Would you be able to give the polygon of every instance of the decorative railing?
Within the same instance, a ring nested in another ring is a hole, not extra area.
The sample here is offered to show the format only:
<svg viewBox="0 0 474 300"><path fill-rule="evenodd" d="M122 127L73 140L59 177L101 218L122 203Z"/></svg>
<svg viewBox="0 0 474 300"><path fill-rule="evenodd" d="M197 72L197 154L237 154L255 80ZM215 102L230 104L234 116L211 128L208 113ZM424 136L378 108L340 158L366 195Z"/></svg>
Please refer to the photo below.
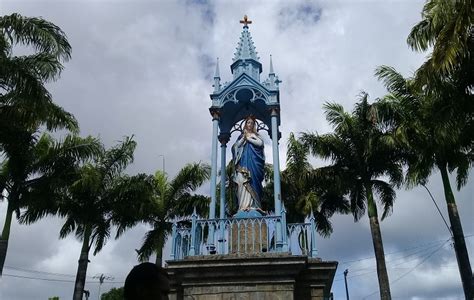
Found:
<svg viewBox="0 0 474 300"><path fill-rule="evenodd" d="M316 235L314 217L312 213L305 223L295 223L286 225L284 210L281 216L268 216L252 218L206 219L198 219L196 212L192 215L191 220L187 220L186 224L182 221L173 223L172 234L172 243L171 260L181 260L188 256L197 256L218 254L223 255L233 254L238 255L285 252L294 255L306 255L315 258L317 254L316 245ZM281 241L277 240L277 231L286 228L281 235Z"/></svg>

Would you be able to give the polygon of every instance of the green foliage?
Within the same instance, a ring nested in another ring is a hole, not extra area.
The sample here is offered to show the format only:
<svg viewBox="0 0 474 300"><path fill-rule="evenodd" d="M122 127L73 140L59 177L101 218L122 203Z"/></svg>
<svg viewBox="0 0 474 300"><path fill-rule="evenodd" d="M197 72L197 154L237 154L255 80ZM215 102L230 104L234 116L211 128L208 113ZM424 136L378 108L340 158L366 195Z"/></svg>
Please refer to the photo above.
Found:
<svg viewBox="0 0 474 300"><path fill-rule="evenodd" d="M349 213L349 203L344 197L343 190L337 177L335 176L329 176L320 169L313 169L308 160L309 152L309 148L295 138L291 133L287 143L288 147L287 158L287 168L281 172L281 188L287 214L287 222L292 223L303 222L305 218L312 212L315 217L317 231L323 236L328 237L332 232L332 225L329 219L336 213ZM273 196L273 179L264 188L266 194Z"/></svg>
<svg viewBox="0 0 474 300"><path fill-rule="evenodd" d="M390 299L390 289L379 222L378 211L375 199L377 198L383 209L382 219L386 218L392 211L395 198L394 187L399 187L403 180L402 165L401 161L402 153L393 141L392 132L380 122L377 106L368 103L367 94L363 93L358 100L352 113L346 113L340 104L327 103L324 105L326 118L333 127L335 132L321 135L310 133L303 133L301 137L302 144L313 154L325 160L330 160L330 165L319 169L318 171L326 181L322 181L323 187L329 191L338 191L349 198L351 211L356 222L367 212L369 219L376 260L381 299ZM314 192L306 196L306 202L312 203L318 200ZM390 183L385 182L381 178L389 178Z"/></svg>
<svg viewBox="0 0 474 300"><path fill-rule="evenodd" d="M210 176L210 166L200 163L192 163L183 167L171 181L163 171L156 171L153 181L154 191L152 204L148 202L147 209L137 210L135 209L129 210L134 212L136 218L130 218L122 228L131 227L140 222L144 222L151 225L152 229L146 233L141 247L137 251L140 261L147 261L151 255L155 252L157 253L157 263L161 264L162 255L161 252L165 242L171 231L172 225L171 221L177 218L191 215L195 206L198 213L202 216L206 215L209 203L209 197L202 196L194 193Z"/></svg>
<svg viewBox="0 0 474 300"><path fill-rule="evenodd" d="M425 51L432 47L433 51L429 58L417 72L425 83L431 75L447 75L457 68L464 60L472 55L474 36L473 24L474 10L474 4L472 0L458 0L454 1L436 0L428 0L425 4L422 13L422 20L412 28L407 40L408 45L413 49L417 51Z"/></svg>
<svg viewBox="0 0 474 300"><path fill-rule="evenodd" d="M352 113L346 113L341 105L328 103L324 106L327 120L334 127L334 133L320 135L311 133L303 133L301 137L302 144L313 154L331 162L329 166L318 169L319 175L327 179L336 178L337 185L336 189L348 195L351 203L351 210L355 220L359 220L368 207L370 217L377 216L377 209L374 203L370 203L367 198L368 192L374 192L378 195L378 199L383 208L382 220L391 213L395 194L393 188L400 185L403 177L401 162L401 154L392 142L391 134L379 125L376 107L368 103L367 94L362 94ZM387 183L381 180L382 177L388 177L391 183Z"/></svg>
<svg viewBox="0 0 474 300"><path fill-rule="evenodd" d="M456 86L456 81L450 80L440 80L430 83L431 87L427 89L418 88L413 77L406 79L393 68L383 66L378 68L376 74L384 83L390 94L378 101L379 113L385 125L395 132L394 140L404 155L405 163L408 167L406 181L408 187L426 184L426 183L434 168L447 168L451 172L457 170L457 185L459 190L467 181L469 168L471 167L474 157L472 150L473 134L473 120L472 116L473 96L468 94Z"/></svg>
<svg viewBox="0 0 474 300"><path fill-rule="evenodd" d="M102 294L101 296L101 300L124 300L123 287L119 287L121 288L113 288L107 292Z"/></svg>
<svg viewBox="0 0 474 300"><path fill-rule="evenodd" d="M60 237L63 238L74 232L79 239L83 240L84 229L87 225L92 227L90 248L94 243L94 255L100 251L110 236L111 226L116 225L120 228L117 237L123 232L123 223L130 217L127 206L132 205L141 205L150 201L153 188L153 182L150 176L142 174L134 176L122 175L123 170L133 161L133 155L136 145L132 138L126 138L123 142L107 151L102 147L90 162L76 168L72 180L65 193L56 199L51 199L29 209L22 215L21 221L28 224L47 214L58 215L66 220L60 231Z"/></svg>
<svg viewBox="0 0 474 300"><path fill-rule="evenodd" d="M67 187L72 181L76 169L79 165L98 153L100 146L97 139L91 137L83 138L69 134L61 141L54 140L50 135L44 134L39 137L35 134L24 136L24 144L14 146L16 151L0 164L0 188L2 192L6 192L10 210L19 213L20 209L46 205L63 197ZM44 216L44 211L36 216L36 220Z"/></svg>
<svg viewBox="0 0 474 300"><path fill-rule="evenodd" d="M13 154L6 145L13 145L19 143L24 135L32 135L41 125L45 125L48 130L64 128L77 133L78 125L74 117L52 102L51 94L46 89L45 84L58 78L63 68L62 62L70 59L71 49L64 33L56 25L39 18L28 18L15 14L0 17L0 129L0 151L4 151L7 156ZM31 55L17 56L13 55L13 48L18 44L32 48L35 52Z"/></svg>
<svg viewBox="0 0 474 300"><path fill-rule="evenodd" d="M384 66L377 68L376 75L386 85L389 94L377 103L379 116L385 127L394 132L392 141L403 153L404 163L407 167L406 183L408 187L426 184L433 171L437 169L441 174L457 259L466 299L472 299L472 273L459 214L449 180L448 174L455 171L458 190L467 183L468 173L474 162L474 96L472 92L474 84L474 29L473 25L474 5L471 0L444 1L440 0L428 0L423 9L421 22L414 26L408 38L408 43L414 50L425 51L432 47L432 52L425 63L417 70L413 78L405 78L393 68Z"/></svg>
<svg viewBox="0 0 474 300"><path fill-rule="evenodd" d="M67 185L57 197L50 198L32 205L22 214L20 221L28 224L36 221L46 215L56 215L62 217L64 223L60 231L60 239L72 233L83 242L74 292L74 298L82 297L86 274L89 251L93 246L95 255L100 251L110 237L111 230L114 225L118 227L117 238L123 232L133 217L129 211L129 207L136 208L151 202L153 198L154 182L151 176L141 174L134 176L124 175L123 171L133 160L133 155L136 145L132 138L127 137L124 141L106 151L103 146L99 145L98 150L89 161L80 165L76 165L70 175Z"/></svg>

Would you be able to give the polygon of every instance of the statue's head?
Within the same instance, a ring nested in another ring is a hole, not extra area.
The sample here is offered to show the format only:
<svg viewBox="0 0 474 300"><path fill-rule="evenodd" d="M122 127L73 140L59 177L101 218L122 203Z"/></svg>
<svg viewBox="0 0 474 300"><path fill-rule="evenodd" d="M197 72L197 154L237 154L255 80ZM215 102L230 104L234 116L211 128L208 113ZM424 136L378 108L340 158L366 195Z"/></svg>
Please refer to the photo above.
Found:
<svg viewBox="0 0 474 300"><path fill-rule="evenodd" d="M251 115L247 116L249 117L246 117L244 125L244 132L251 132L255 133L257 132L256 127L256 120L255 116Z"/></svg>

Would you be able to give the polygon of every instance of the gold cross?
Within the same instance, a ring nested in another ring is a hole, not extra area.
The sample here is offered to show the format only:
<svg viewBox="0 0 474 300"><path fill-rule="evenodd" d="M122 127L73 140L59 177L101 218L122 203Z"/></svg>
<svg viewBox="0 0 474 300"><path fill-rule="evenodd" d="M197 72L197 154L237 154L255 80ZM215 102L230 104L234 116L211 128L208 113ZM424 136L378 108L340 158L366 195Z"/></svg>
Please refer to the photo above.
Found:
<svg viewBox="0 0 474 300"><path fill-rule="evenodd" d="M240 23L243 24L245 25L243 26L247 26L248 24L252 24L252 21L248 20L248 19L247 15L244 15L243 20L240 20Z"/></svg>

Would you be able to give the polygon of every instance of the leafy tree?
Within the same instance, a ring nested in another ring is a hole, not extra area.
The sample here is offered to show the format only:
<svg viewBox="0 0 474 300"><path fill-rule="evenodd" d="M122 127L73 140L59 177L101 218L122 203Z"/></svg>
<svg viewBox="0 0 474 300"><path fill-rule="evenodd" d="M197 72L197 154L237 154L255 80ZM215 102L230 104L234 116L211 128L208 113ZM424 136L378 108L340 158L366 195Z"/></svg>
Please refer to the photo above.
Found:
<svg viewBox="0 0 474 300"><path fill-rule="evenodd" d="M109 291L101 295L101 300L123 300L124 298L123 287L119 287L121 288L113 288Z"/></svg>
<svg viewBox="0 0 474 300"><path fill-rule="evenodd" d="M329 236L332 232L332 225L329 219L336 213L340 213L345 214L350 212L350 206L348 201L344 197L344 187L340 179L330 169L324 168L313 169L308 160L309 152L308 146L303 144L295 138L291 133L288 140L287 167L282 173L282 195L287 205L287 222L302 222L312 211L315 217L316 228L319 233L325 237Z"/></svg>
<svg viewBox="0 0 474 300"><path fill-rule="evenodd" d="M172 225L171 220L182 217L191 215L195 206L199 214L205 214L209 204L209 197L192 193L203 184L210 176L210 168L207 164L194 163L184 166L173 179L169 180L165 173L161 171L157 171L155 175L155 204L152 210L142 215L141 220L151 225L152 229L146 233L142 246L137 250L140 262L148 260L151 255L156 251L156 264L161 266L162 262L162 250L167 238L171 234ZM134 226L135 222L131 222L127 225Z"/></svg>
<svg viewBox="0 0 474 300"><path fill-rule="evenodd" d="M432 53L428 59L418 71L421 78L425 82L433 75L440 74L445 75L450 73L467 58L472 57L472 53L474 46L474 29L473 24L474 8L474 4L472 0L457 0L453 1L437 0L428 0L425 4L422 13L422 20L412 28L407 40L408 45L413 49L417 51L425 51L433 47Z"/></svg>
<svg viewBox="0 0 474 300"><path fill-rule="evenodd" d="M102 149L99 154L95 156L93 162L84 164L76 170L72 183L68 188L66 193L56 201L42 202L37 206L29 209L22 216L22 222L31 223L48 214L57 215L66 220L60 231L60 237L63 238L75 231L76 237L82 241L82 245L76 278L73 299L78 300L82 298L89 259L89 252L93 246L95 255L102 249L110 235L112 226L118 225L117 239L124 230L122 222L130 217L127 211L129 207L135 207L151 201L153 193L153 179L149 176L142 174L134 176L123 175L123 171L133 160L133 154L136 144L131 138L126 138L122 143L108 150Z"/></svg>
<svg viewBox="0 0 474 300"><path fill-rule="evenodd" d="M51 94L45 89L45 84L58 78L63 68L62 62L69 60L71 53L71 48L63 31L55 25L40 18L27 18L15 13L11 15L0 17L0 147L0 151L4 151L7 155L11 154L5 146L7 144L15 144L15 138L25 132L35 132L40 125L45 125L48 130L64 128L74 132L78 132L78 124L72 115L66 112L60 107L53 103ZM17 43L32 48L34 53L29 55L15 56L12 51Z"/></svg>
<svg viewBox="0 0 474 300"><path fill-rule="evenodd" d="M31 188L30 184L37 184L43 180L30 180L35 177L52 179L47 174L53 166L42 166L40 170L37 164L43 159L37 155L47 155L39 152L47 149L37 149L36 147L53 147L52 143L44 142L50 138L40 138L41 143L37 144L38 140L38 129L44 125L48 130L59 129L66 129L75 133L78 131L78 125L74 117L52 102L51 94L45 89L45 84L58 78L63 67L62 62L70 59L71 49L64 33L60 28L51 23L39 18L29 18L16 14L0 17L0 155L5 159L1 163L0 195L7 196L8 201L7 216L0 241L0 274L1 274L6 255L13 211L19 212L25 195ZM16 44L31 48L34 54L15 56L13 52ZM88 151L84 145L78 148L69 148L69 155L77 154L78 159L81 155L80 151ZM69 137L64 142L80 142L78 137ZM49 157L49 162L40 162L46 164L53 161L53 157ZM92 139L85 143L92 147ZM66 161L72 163L74 159ZM61 160L65 158L56 157ZM58 167L55 172L59 172Z"/></svg>
<svg viewBox="0 0 474 300"><path fill-rule="evenodd" d="M285 205L287 223L294 223L303 222L308 215L312 212L314 213L317 231L323 236L328 237L332 232L332 225L329 219L336 213L349 213L349 202L344 198L343 187L335 174L329 174L324 168L314 169L308 161L309 152L309 148L296 139L293 133L291 133L287 143L288 148L287 157L287 168L281 172L281 187L282 195ZM270 199L273 203L273 177L271 165L268 165L266 179L267 183L264 187L264 192L265 198Z"/></svg>
<svg viewBox="0 0 474 300"><path fill-rule="evenodd" d="M458 190L466 184L470 168L474 160L472 132L472 116L460 113L456 114L456 109L462 109L456 101L469 101L473 102L472 95L467 95L456 86L457 82L448 79L431 82L432 87L428 89L418 89L413 78L406 79L392 68L388 67L379 67L376 74L385 84L390 94L379 104L379 114L382 115L388 125L393 127L397 134L395 140L405 154L406 162L408 168L406 177L408 186L422 185L426 184L433 171L438 169L441 174L457 259L466 299L473 299L473 277L459 214L448 174L456 171L456 180Z"/></svg>
<svg viewBox="0 0 474 300"><path fill-rule="evenodd" d="M364 215L367 208L375 254L381 299L391 299L390 290L378 213L376 202L376 194L383 208L382 220L391 213L396 194L393 187L401 184L403 176L401 164L399 160L399 153L392 143L388 142L387 135L378 125L373 106L368 103L367 94L362 94L352 113L346 113L340 104L325 103L324 107L327 121L334 127L334 132L321 135L310 133L303 133L301 139L304 145L309 148L311 153L324 159L330 160L332 164L324 168L325 172L336 175L345 186L343 190L347 192L351 205L351 210L356 222ZM381 178L387 176L392 183L387 183Z"/></svg>
<svg viewBox="0 0 474 300"><path fill-rule="evenodd" d="M97 140L90 137L82 138L72 135L66 136L63 141L55 141L49 134L44 134L40 137L36 134L29 135L25 133L22 138L16 139L19 143L9 148L13 153L0 163L0 200L8 201L5 221L0 239L0 274L1 274L6 256L13 214L19 215L21 209L60 198L65 195L65 188L70 181L78 164L98 152L99 146Z"/></svg>

